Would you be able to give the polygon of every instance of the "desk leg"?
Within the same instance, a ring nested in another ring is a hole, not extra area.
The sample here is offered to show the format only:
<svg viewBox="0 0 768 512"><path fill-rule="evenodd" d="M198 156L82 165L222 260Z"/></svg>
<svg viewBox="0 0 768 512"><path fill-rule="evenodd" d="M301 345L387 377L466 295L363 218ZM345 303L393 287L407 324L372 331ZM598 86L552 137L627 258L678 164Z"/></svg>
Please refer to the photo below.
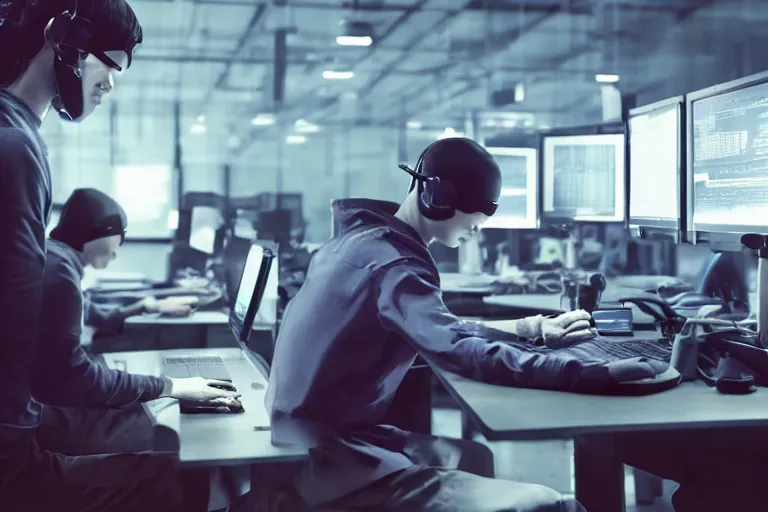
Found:
<svg viewBox="0 0 768 512"><path fill-rule="evenodd" d="M574 440L574 450L576 498L589 512L616 512L625 510L624 466L614 437L609 435L589 435L579 437Z"/></svg>
<svg viewBox="0 0 768 512"><path fill-rule="evenodd" d="M461 413L461 438L465 440L473 440L473 428L472 423L466 412L460 409Z"/></svg>

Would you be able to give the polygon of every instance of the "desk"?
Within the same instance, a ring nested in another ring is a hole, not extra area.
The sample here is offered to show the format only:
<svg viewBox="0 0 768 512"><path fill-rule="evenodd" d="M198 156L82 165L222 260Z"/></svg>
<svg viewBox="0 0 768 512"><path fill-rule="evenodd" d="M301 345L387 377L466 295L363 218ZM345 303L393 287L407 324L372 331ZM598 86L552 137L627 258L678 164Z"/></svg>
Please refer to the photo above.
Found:
<svg viewBox="0 0 768 512"><path fill-rule="evenodd" d="M180 415L178 402L153 414L154 403L150 402L144 406L154 421L163 441L161 449L169 449L168 439L176 435L181 464L185 466L214 466L239 465L280 461L300 460L306 457L307 451L291 446L276 446L271 443L271 431L253 429L269 425L269 419L264 403L266 391L267 379L250 361L240 349L180 350L114 353L103 355L108 366L146 375L160 375L163 357L178 355L197 356L218 356L222 358L236 386L241 394L245 412L241 414L206 414ZM254 390L252 384L259 388Z"/></svg>
<svg viewBox="0 0 768 512"><path fill-rule="evenodd" d="M216 311L196 311L185 317L175 317L165 316L158 314L147 314L130 317L125 320L125 325L229 325L229 314L221 309Z"/></svg>
<svg viewBox="0 0 768 512"><path fill-rule="evenodd" d="M493 276L484 274L473 276L456 273L440 273L441 289L443 293L463 295L491 295L493 292L493 287L491 283Z"/></svg>
<svg viewBox="0 0 768 512"><path fill-rule="evenodd" d="M157 314L147 314L130 317L125 320L123 333L109 341L110 345L117 349L112 351L147 350L187 348L237 347L237 343L229 325L229 313L222 310L196 311L186 317L170 317ZM274 324L254 322L251 343L262 344L271 350Z"/></svg>
<svg viewBox="0 0 768 512"><path fill-rule="evenodd" d="M542 440L597 437L600 442L610 445L613 433L746 426L768 426L768 389L760 389L754 394L741 396L720 394L700 381L685 383L669 391L644 397L615 397L584 395L550 391L495 386L472 381L451 373L433 368L436 375L483 434L490 441L513 440ZM590 512L615 512L623 509L624 492L623 463L619 457L606 457L606 452L601 449L599 457L577 442L575 452L576 487L577 497Z"/></svg>

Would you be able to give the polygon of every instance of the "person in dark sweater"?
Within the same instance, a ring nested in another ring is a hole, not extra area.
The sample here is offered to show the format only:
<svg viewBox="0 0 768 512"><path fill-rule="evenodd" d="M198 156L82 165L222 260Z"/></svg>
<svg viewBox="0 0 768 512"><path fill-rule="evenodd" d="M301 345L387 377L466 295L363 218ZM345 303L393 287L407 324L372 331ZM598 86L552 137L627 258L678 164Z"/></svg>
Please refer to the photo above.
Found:
<svg viewBox="0 0 768 512"><path fill-rule="evenodd" d="M414 177L410 191L402 205L366 199L340 200L333 204L333 236L314 256L305 283L285 311L275 348L267 396L274 442L302 445L309 449L309 460L295 476L295 500L286 510L302 510L302 506L377 511L413 510L477 512L583 510L579 504L546 487L489 478L458 470L463 456L442 440L406 432L382 422L405 375L419 354L429 363L473 379L495 384L576 391L607 389L619 381L656 375L662 369L639 359L616 365L546 355L504 343L539 339L554 345L592 338L588 314L579 311L548 320L540 316L512 322L505 333L474 322L460 320L448 311L441 298L440 276L426 246L435 240L453 247L475 235L496 208L501 189L501 172L488 151L469 139L448 138L427 147L415 170L406 169Z"/></svg>
<svg viewBox="0 0 768 512"><path fill-rule="evenodd" d="M167 396L194 401L205 401L234 396L233 392L215 388L211 384L227 387L227 383L208 381L202 378L173 379L130 374L125 372L107 369L91 360L80 345L83 305L81 282L85 265L103 270L116 256L127 228L127 219L123 208L109 196L95 189L76 189L65 204L58 224L51 233L47 247L43 284L42 319L39 341L39 352L32 385L33 396L43 404L64 406L119 407Z"/></svg>
<svg viewBox="0 0 768 512"><path fill-rule="evenodd" d="M134 48L143 40L140 24L125 0L3 0L0 4L0 184L0 323L2 327L0 367L0 510L55 510L59 512L121 511L157 511L205 509L207 504L197 505L184 503L183 483L177 470L178 456L157 454L101 455L86 444L58 451L39 434L44 407L32 397L33 377L40 354L40 329L46 320L41 316L45 259L45 231L51 208L51 179L46 148L38 129L52 106L63 119L80 122L87 118L113 88L115 75L129 67Z"/></svg>

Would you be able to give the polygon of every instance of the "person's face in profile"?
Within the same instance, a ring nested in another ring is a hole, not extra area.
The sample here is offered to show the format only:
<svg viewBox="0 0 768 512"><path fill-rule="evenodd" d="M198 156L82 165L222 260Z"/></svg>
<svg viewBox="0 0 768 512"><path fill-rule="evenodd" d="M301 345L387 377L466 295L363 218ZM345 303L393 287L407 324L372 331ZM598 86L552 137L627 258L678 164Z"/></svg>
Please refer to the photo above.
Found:
<svg viewBox="0 0 768 512"><path fill-rule="evenodd" d="M94 240L85 244L83 252L84 256L84 264L89 265L96 269L103 269L107 268L110 262L117 258L117 252L122 242L122 235L114 235Z"/></svg>
<svg viewBox="0 0 768 512"><path fill-rule="evenodd" d="M434 238L437 241L449 247L458 247L460 243L468 241L477 235L482 227L490 217L480 212L469 214L456 210L455 215L451 218L446 220L433 222L435 231Z"/></svg>
<svg viewBox="0 0 768 512"><path fill-rule="evenodd" d="M97 107L102 103L104 97L110 93L114 88L116 79L120 72L113 68L109 67L103 62L93 55L89 54L86 58L83 64L83 76L82 80L83 94L83 115L77 120L83 120L93 113ZM104 53L116 63L124 69L128 66L128 56L126 52L122 51L109 51Z"/></svg>

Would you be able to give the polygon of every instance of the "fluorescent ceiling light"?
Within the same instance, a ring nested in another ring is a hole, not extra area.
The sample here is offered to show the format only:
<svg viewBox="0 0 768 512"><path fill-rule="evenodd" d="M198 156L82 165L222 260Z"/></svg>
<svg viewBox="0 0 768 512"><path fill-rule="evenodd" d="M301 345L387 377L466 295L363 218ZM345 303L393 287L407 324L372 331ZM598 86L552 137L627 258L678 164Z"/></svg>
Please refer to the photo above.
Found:
<svg viewBox="0 0 768 512"><path fill-rule="evenodd" d="M320 131L320 127L318 125L314 124L302 119L295 121L294 129L298 133L316 133Z"/></svg>
<svg viewBox="0 0 768 512"><path fill-rule="evenodd" d="M408 129L417 130L422 129L423 125L420 121L412 120L407 122L407 125L406 125Z"/></svg>
<svg viewBox="0 0 768 512"><path fill-rule="evenodd" d="M322 75L324 79L335 80L346 80L350 79L354 77L354 71L343 71L325 70Z"/></svg>
<svg viewBox="0 0 768 512"><path fill-rule="evenodd" d="M595 81L599 83L617 83L620 79L619 75L613 74L595 74Z"/></svg>
<svg viewBox="0 0 768 512"><path fill-rule="evenodd" d="M195 135L202 134L206 133L206 127L204 124L198 123L194 123L190 128L190 133Z"/></svg>
<svg viewBox="0 0 768 512"><path fill-rule="evenodd" d="M273 116L264 114L260 114L255 117L251 120L252 125L257 126L268 126L273 125L275 121Z"/></svg>
<svg viewBox="0 0 768 512"><path fill-rule="evenodd" d="M373 41L372 36L359 36L341 35L336 37L336 41L338 45L345 46L350 46L367 47L372 45Z"/></svg>
<svg viewBox="0 0 768 512"><path fill-rule="evenodd" d="M307 138L303 135L288 135L285 140L286 144L302 144L306 142Z"/></svg>

